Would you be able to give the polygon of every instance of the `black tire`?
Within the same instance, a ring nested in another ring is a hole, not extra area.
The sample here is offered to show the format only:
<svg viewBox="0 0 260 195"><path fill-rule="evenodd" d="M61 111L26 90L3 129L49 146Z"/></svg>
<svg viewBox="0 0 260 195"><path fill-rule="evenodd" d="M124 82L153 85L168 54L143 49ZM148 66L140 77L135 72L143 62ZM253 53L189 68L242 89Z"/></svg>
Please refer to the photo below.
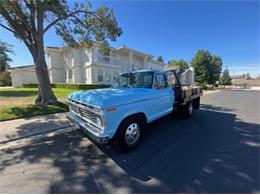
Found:
<svg viewBox="0 0 260 195"><path fill-rule="evenodd" d="M199 97L193 100L193 108L195 109L199 109L200 107L200 97Z"/></svg>
<svg viewBox="0 0 260 195"><path fill-rule="evenodd" d="M193 104L193 103L194 102L190 101L186 103L186 105L180 107L180 111L183 116L189 118L187 117L191 117L194 109Z"/></svg>
<svg viewBox="0 0 260 195"><path fill-rule="evenodd" d="M127 152L129 152L133 150L138 146L141 141L143 136L144 120L143 118L138 115L134 116L133 116L126 119L121 123L116 133L110 142L110 146L114 149L118 151ZM131 125L135 125L137 124L139 128L139 134L138 138L133 144L129 144L127 141L127 132L129 129Z"/></svg>

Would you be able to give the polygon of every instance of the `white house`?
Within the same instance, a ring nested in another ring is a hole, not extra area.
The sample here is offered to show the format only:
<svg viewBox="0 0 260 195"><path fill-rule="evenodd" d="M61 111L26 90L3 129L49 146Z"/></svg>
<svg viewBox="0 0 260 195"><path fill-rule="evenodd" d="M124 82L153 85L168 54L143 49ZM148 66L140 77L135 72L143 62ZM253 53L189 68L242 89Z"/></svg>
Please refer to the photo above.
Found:
<svg viewBox="0 0 260 195"><path fill-rule="evenodd" d="M22 66L11 68L6 69L11 73L12 86L15 87L22 87L23 84L29 84L34 83L32 84L38 83L35 70L35 65L24 65L26 66Z"/></svg>
<svg viewBox="0 0 260 195"><path fill-rule="evenodd" d="M47 61L50 79L52 83L73 83L96 84L111 84L114 78L121 72L129 71L133 70L149 68L156 69L161 69L162 66L154 60L152 55L141 52L124 46L117 48L110 48L109 55L105 56L98 45L94 44L91 48L83 48L77 49L69 47L60 48L52 47L46 47Z"/></svg>
<svg viewBox="0 0 260 195"><path fill-rule="evenodd" d="M104 55L98 44L93 44L93 46L89 48L79 48L65 47L61 48L55 47L47 47L45 51L47 55L47 61L50 79L51 83L61 83L84 84L111 84L116 76L121 72L142 69L160 69L163 67L154 60L152 55L123 46L118 48L110 48L109 55ZM30 81L25 78L28 73L29 69L25 67L23 68L16 68L10 69L12 79L14 87L21 87L23 83L27 83ZM31 67L34 72L31 78L30 83L37 83L37 80L35 76L35 67ZM16 79L21 78L23 79Z"/></svg>

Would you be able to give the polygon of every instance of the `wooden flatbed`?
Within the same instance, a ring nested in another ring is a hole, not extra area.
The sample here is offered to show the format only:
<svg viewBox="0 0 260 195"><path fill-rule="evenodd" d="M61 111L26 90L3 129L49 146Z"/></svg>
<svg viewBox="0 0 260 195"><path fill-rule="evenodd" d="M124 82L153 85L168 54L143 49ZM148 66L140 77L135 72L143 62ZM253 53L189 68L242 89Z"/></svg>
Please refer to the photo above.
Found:
<svg viewBox="0 0 260 195"><path fill-rule="evenodd" d="M179 74L177 74L175 70L168 70L167 72L170 78L174 80L173 87L173 89L175 93L175 101L174 106L179 109L184 110L191 105L195 109L199 109L200 105L200 96L202 96L203 95L202 88L201 86L195 85L182 85L180 81L180 77ZM169 77L168 80L170 80Z"/></svg>

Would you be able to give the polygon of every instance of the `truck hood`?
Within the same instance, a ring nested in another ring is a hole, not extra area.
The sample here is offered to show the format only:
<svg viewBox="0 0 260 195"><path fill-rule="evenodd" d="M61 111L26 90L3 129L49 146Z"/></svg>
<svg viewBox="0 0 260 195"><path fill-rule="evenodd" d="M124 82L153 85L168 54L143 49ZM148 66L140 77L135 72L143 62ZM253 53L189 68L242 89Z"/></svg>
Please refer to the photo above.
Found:
<svg viewBox="0 0 260 195"><path fill-rule="evenodd" d="M100 107L101 109L106 108L114 106L116 106L124 104L142 100L148 97L151 98L152 96L156 96L156 94L153 89L135 88L109 88L105 89L89 90L84 91L74 92L70 94L69 93L68 99L83 103L83 104L87 104Z"/></svg>

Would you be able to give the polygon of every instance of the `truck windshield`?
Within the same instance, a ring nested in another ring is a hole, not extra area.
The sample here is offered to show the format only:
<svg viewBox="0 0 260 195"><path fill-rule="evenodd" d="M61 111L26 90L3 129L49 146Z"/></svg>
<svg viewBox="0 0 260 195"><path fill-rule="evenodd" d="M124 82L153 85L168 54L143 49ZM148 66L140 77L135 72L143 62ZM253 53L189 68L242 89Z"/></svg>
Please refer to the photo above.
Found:
<svg viewBox="0 0 260 195"><path fill-rule="evenodd" d="M153 79L154 73L152 72L139 72L135 73L128 73L122 74L116 78L114 85L114 87L118 88L123 87L140 88L152 88L153 83Z"/></svg>

